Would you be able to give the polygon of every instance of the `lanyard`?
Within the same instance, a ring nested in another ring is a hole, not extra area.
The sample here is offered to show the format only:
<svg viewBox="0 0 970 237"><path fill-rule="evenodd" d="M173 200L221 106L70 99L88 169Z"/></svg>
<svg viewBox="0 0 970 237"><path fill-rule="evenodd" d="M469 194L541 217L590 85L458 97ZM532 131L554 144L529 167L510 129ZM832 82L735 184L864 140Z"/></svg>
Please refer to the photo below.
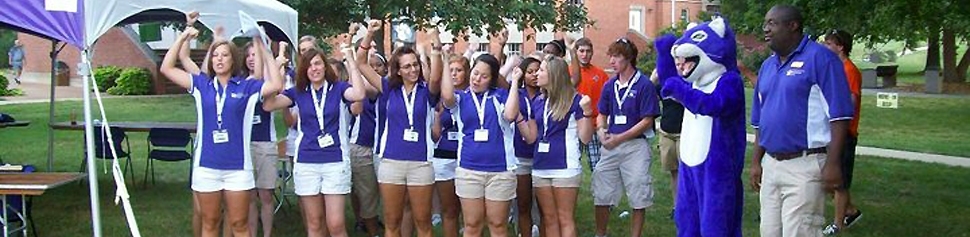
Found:
<svg viewBox="0 0 970 237"><path fill-rule="evenodd" d="M483 96L481 101L479 101L477 97L473 91L470 91L474 104L476 108L477 115L479 119L480 128L484 129L483 128L484 119L485 111L485 103L487 102L488 92L488 91L484 92Z"/></svg>
<svg viewBox="0 0 970 237"><path fill-rule="evenodd" d="M620 98L619 92L620 88L618 79L614 84L614 96L618 106L617 107L616 112L622 112L622 106L625 101L630 94L632 90L632 86L637 82L640 77L640 73L641 72L637 71L630 80L626 87L627 89Z"/></svg>
<svg viewBox="0 0 970 237"><path fill-rule="evenodd" d="M405 86L401 85L402 96L405 106L406 112L408 117L409 129L413 129L413 124L414 120L413 120L415 96L417 92L418 86L416 83L410 94L410 98L409 99L408 94L405 90Z"/></svg>
<svg viewBox="0 0 970 237"><path fill-rule="evenodd" d="M219 129L222 130L222 125L223 119L222 115L226 99L226 95L228 88L225 86L220 94L219 85L218 79L213 79L213 86L215 90L216 109L217 119L217 124Z"/></svg>
<svg viewBox="0 0 970 237"><path fill-rule="evenodd" d="M549 103L548 98L544 100L543 115L543 131L542 138L543 141L547 141L548 137L547 138L549 129L551 126L548 121L549 121L549 117L551 116L551 112L549 110Z"/></svg>
<svg viewBox="0 0 970 237"><path fill-rule="evenodd" d="M316 92L316 90L312 88L312 85L307 87L310 91L313 98L313 104L315 109L316 117L322 135L324 132L324 120L323 113L324 105L330 87L329 83L325 81L325 83L320 87L324 89L319 99Z"/></svg>

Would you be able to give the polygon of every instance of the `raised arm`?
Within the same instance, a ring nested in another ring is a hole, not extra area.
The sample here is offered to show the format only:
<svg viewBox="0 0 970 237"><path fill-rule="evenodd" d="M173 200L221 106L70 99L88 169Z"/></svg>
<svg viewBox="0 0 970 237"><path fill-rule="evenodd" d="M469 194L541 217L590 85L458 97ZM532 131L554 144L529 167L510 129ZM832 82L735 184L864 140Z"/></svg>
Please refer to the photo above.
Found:
<svg viewBox="0 0 970 237"><path fill-rule="evenodd" d="M431 132L432 137L433 141L438 142L441 137L443 128L442 130L441 115L443 114L444 108L440 105L438 106L437 106Z"/></svg>
<svg viewBox="0 0 970 237"><path fill-rule="evenodd" d="M435 95L440 95L443 75L442 75L444 64L442 61L442 45L437 27L433 26L426 31L431 39L430 66L431 71L429 81L429 91Z"/></svg>
<svg viewBox="0 0 970 237"><path fill-rule="evenodd" d="M263 62L270 63L275 63L275 65L271 65L267 68L269 75L264 80L264 86L260 89L264 99L267 98L276 96L283 87L283 75L280 70L282 65L286 63L285 61L279 61L273 58L272 54L267 51L261 37L254 37L254 46L257 50L257 54ZM255 70L259 72L263 70Z"/></svg>
<svg viewBox="0 0 970 237"><path fill-rule="evenodd" d="M570 75L570 79L574 87L577 87L581 81L581 69L582 65L578 58L576 50L575 41L577 41L568 35L564 37L568 52L567 55L569 63Z"/></svg>
<svg viewBox="0 0 970 237"><path fill-rule="evenodd" d="M441 76L440 88L441 90L440 94L441 102L444 108L452 108L456 105L456 100L454 90L454 80L451 76L450 66L443 66ZM445 62L449 62L452 55L446 53L441 55L442 61Z"/></svg>
<svg viewBox="0 0 970 237"><path fill-rule="evenodd" d="M504 115L504 119L509 122L518 121L517 118L521 117L519 110L519 93L518 86L523 73L520 68L515 68L510 75L512 89L509 89L509 94L505 104Z"/></svg>
<svg viewBox="0 0 970 237"><path fill-rule="evenodd" d="M197 64L191 59L190 52L191 49L189 45L192 40L186 40L181 47L179 54L179 60L184 70L193 75L200 74L201 70ZM187 26L193 27L198 19L199 14L196 10L186 14L186 22Z"/></svg>
<svg viewBox="0 0 970 237"><path fill-rule="evenodd" d="M345 91L343 95L345 100L356 102L363 100L367 97L367 89L364 83L359 71L357 67L357 63L353 57L347 57L348 61L345 63L350 76L351 87ZM342 44L342 51L343 55L352 55L353 51L352 47L348 44Z"/></svg>
<svg viewBox="0 0 970 237"><path fill-rule="evenodd" d="M169 80L183 88L188 89L192 87L191 75L184 70L175 67L175 62L178 53L186 40L197 36L198 32L194 27L187 27L176 39L171 48L166 53L159 70Z"/></svg>
<svg viewBox="0 0 970 237"><path fill-rule="evenodd" d="M212 42L210 46L210 49L207 51L207 55L205 56L201 65L201 70L205 73L210 73L212 72L208 72L208 66L211 55L208 55L208 52L212 52L212 47L216 45L216 43L227 40L223 38L224 30L225 32L224 27L220 26L217 26L214 30L213 35Z"/></svg>
<svg viewBox="0 0 970 237"><path fill-rule="evenodd" d="M357 68L368 84L376 89L377 93L381 93L383 88L381 78L374 68L370 66L367 62L369 56L368 52L370 48L369 43L373 41L373 35L381 29L382 22L379 20L370 20L368 23L367 32L360 42L360 50L357 50L356 56ZM369 45L366 47L363 45Z"/></svg>

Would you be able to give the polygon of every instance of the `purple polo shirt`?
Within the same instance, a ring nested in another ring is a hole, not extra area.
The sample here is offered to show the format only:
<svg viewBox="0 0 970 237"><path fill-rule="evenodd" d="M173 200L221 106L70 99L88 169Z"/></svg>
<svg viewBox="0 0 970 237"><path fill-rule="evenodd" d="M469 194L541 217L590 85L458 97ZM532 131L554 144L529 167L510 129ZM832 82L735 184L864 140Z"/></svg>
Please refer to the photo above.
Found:
<svg viewBox="0 0 970 237"><path fill-rule="evenodd" d="M805 36L799 45L788 57L787 62L781 62L778 55L773 55L763 62L753 97L751 125L759 131L759 144L768 152L796 152L808 149L827 146L831 138L830 123L833 121L853 119L854 111L842 62L835 53Z"/></svg>
<svg viewBox="0 0 970 237"><path fill-rule="evenodd" d="M196 101L197 115L197 135L194 166L222 170L252 170L252 164L249 146L251 139L253 115L261 95L260 91L263 85L263 80L247 80L242 77L232 77L226 85L218 85L217 80L205 74L191 75L192 87L188 91ZM214 143L213 132L220 129L227 130L229 139L226 143ZM218 94L225 98L224 103L221 128L218 123L216 95Z"/></svg>
<svg viewBox="0 0 970 237"><path fill-rule="evenodd" d="M584 118L583 111L579 104L582 95L577 94L573 99L569 111L564 118L560 120L556 120L550 116L547 121L543 118L546 110L547 99L543 97L536 98L533 108L533 118L537 126L537 136L536 145L540 142L549 142L549 152L539 152L538 147L534 150L534 157L533 170L552 170L573 169L581 172L581 163L579 162L581 154L580 149L581 144L579 139L578 128L578 121Z"/></svg>
<svg viewBox="0 0 970 237"><path fill-rule="evenodd" d="M517 128L514 132L514 140L513 144L515 156L519 158L527 158L529 159L533 158L534 148L535 148L534 144L529 144L522 138L521 133ZM538 92L534 98L528 98L527 90L523 88L524 89L519 89L519 103L520 113L527 119L533 119L534 102L539 96Z"/></svg>
<svg viewBox="0 0 970 237"><path fill-rule="evenodd" d="M283 95L293 101L292 105L298 108L299 114L297 126L299 133L295 143L297 147L294 157L294 162L305 163L331 163L344 161L349 154L348 135L345 131L349 131L350 114L348 108L349 102L345 100L343 96L345 91L351 87L348 83L341 81L334 84L326 84L316 91L318 99L323 100L323 130L320 127L314 102L316 103L309 88L301 92L294 87L284 91ZM323 148L319 145L317 137L328 134L334 139L334 144Z"/></svg>
<svg viewBox="0 0 970 237"><path fill-rule="evenodd" d="M405 161L427 161L433 153L434 142L430 134L430 130L434 117L434 107L439 102L439 97L430 93L427 83L422 80L417 83L411 93L415 93L413 105L413 123L409 123L409 119L406 108L404 98L403 86L390 87L389 82L385 79L382 83L382 92L379 98L377 110L379 121L380 136L378 138L378 155L384 158ZM419 134L416 142L404 141L404 130L410 128Z"/></svg>
<svg viewBox="0 0 970 237"><path fill-rule="evenodd" d="M471 170L489 172L502 172L515 169L517 161L514 155L512 144L513 136L512 123L505 121L503 117L505 103L508 98L508 91L500 88L492 88L487 91L487 96L483 93L474 93L470 89L456 93L456 105L451 109L459 130L463 135L459 141L458 152L459 167ZM475 141L475 131L481 128L488 129L488 140L484 142ZM474 100L472 96L476 97L480 103L484 103L484 119L480 121Z"/></svg>
<svg viewBox="0 0 970 237"><path fill-rule="evenodd" d="M373 147L375 134L376 120L375 102L369 99L365 99L361 102L363 106L363 111L358 115L353 117L352 122L352 128L350 134L350 141L354 144L366 147Z"/></svg>
<svg viewBox="0 0 970 237"><path fill-rule="evenodd" d="M660 114L658 97L652 83L646 75L645 76L638 70L627 83L631 85L616 86L619 75L612 77L604 86L598 106L601 115L607 115L608 125L608 132L612 134L618 134L628 130L645 118L655 118ZM625 115L627 119L625 124L615 124L615 117L618 115ZM624 101L621 108L616 98L616 94L620 96ZM628 94L627 90L632 90ZM622 98L625 94L625 99Z"/></svg>

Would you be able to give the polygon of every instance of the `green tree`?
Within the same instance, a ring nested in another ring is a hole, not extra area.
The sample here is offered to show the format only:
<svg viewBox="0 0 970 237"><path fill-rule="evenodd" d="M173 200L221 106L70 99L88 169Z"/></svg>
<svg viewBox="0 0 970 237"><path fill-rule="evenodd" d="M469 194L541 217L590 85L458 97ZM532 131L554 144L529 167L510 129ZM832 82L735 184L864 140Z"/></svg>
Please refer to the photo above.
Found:
<svg viewBox="0 0 970 237"><path fill-rule="evenodd" d="M830 29L842 29L855 34L855 39L872 45L893 40L906 42L907 47L913 47L921 42L928 42L926 69L942 69L944 73L944 80L950 82L962 82L966 81L968 67L970 67L970 56L965 54L961 59L956 57L959 43L970 45L970 6L959 0L900 0L892 1L870 0L855 0L851 1L837 0L738 0L736 1L722 1L722 13L730 20L737 31L741 33L760 35L764 14L775 4L790 4L799 8L805 17L806 33L813 35L819 35ZM940 68L941 58L943 63Z"/></svg>
<svg viewBox="0 0 970 237"><path fill-rule="evenodd" d="M366 18L388 20L398 20L422 28L434 25L440 25L454 35L459 35L466 30L478 34L499 32L504 27L506 21L516 22L518 29L531 28L539 30L578 30L592 23L586 17L587 10L583 5L569 4L555 0L420 0L394 1L367 0L281 0L300 12L300 30L302 34L326 37L346 32L350 22L361 22ZM383 42L382 37L376 37L376 42ZM546 24L551 24L554 28L546 29Z"/></svg>

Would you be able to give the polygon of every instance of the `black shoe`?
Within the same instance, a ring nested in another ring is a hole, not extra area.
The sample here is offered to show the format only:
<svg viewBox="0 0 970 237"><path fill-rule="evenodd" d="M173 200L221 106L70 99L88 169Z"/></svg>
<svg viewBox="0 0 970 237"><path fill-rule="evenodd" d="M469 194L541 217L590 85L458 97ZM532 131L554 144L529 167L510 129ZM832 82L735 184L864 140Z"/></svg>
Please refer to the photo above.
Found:
<svg viewBox="0 0 970 237"><path fill-rule="evenodd" d="M861 218L863 214L861 210L856 210L856 213L852 214L848 214L845 216L844 223L845 228L848 228L855 224Z"/></svg>
<svg viewBox="0 0 970 237"><path fill-rule="evenodd" d="M15 77L14 79L15 81L18 85L21 84L20 78L19 77Z"/></svg>
<svg viewBox="0 0 970 237"><path fill-rule="evenodd" d="M367 233L367 230L366 226L363 221L357 221L356 220L355 229L362 232Z"/></svg>

